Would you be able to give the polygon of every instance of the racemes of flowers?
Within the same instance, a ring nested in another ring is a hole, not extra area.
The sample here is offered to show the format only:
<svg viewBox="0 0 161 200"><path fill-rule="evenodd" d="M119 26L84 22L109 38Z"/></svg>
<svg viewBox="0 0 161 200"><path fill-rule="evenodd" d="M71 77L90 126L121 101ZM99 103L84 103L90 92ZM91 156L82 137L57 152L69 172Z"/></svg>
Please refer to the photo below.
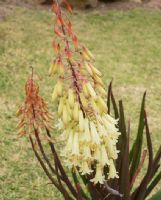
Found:
<svg viewBox="0 0 161 200"><path fill-rule="evenodd" d="M54 27L55 37L52 43L55 55L48 73L56 79L56 83L53 91L52 98L57 106L57 117L64 142L65 147L62 151L62 155L64 158L66 165L74 170L78 170L83 175L89 175L91 182L103 184L106 179L114 178L118 178L114 163L117 158L118 151L116 148L116 144L118 140L119 133L117 127L117 121L107 114L107 106L105 102L106 92L101 78L102 76L101 72L96 68L93 65L94 58L91 52L83 45L79 43L76 35L73 30L73 27L69 19L66 15L60 8L58 2L54 0L52 10L55 14L56 21ZM72 12L68 3L64 1L69 12Z"/></svg>
<svg viewBox="0 0 161 200"><path fill-rule="evenodd" d="M138 129L134 142L131 147L130 138L130 122L126 123L126 117L124 111L123 102L120 100L118 105L113 92L112 87L112 83L110 83L107 94L102 81L102 75L100 71L93 66L94 58L91 52L83 45L79 43L68 16L60 7L57 1L53 1L52 11L54 12L55 22L54 28L55 36L52 44L55 54L49 70L49 75L56 80L52 96L56 112L54 116L55 127L59 128L62 135L58 137L58 141L63 142L60 150L61 160L56 148L56 138L52 139L51 130L51 125L52 115L47 108L47 104L39 94L39 88L34 79L33 70L25 85L25 100L23 104L17 112L20 119L18 126L19 136L25 136L29 137L32 149L43 170L50 181L60 192L65 200L103 200L107 199L118 200L122 197L122 200L145 200L161 179L161 172L159 171L161 154L161 146L154 156L153 149L145 106L145 92L141 105ZM143 150L144 139L143 135L144 131L146 135L148 154L148 166L144 174L137 187L135 182L142 168L146 156L147 150ZM72 13L71 6L64 0L68 12ZM66 171L65 166L69 168L73 180ZM110 112L115 115L115 119L110 116ZM153 199L157 198L161 193L157 193Z"/></svg>

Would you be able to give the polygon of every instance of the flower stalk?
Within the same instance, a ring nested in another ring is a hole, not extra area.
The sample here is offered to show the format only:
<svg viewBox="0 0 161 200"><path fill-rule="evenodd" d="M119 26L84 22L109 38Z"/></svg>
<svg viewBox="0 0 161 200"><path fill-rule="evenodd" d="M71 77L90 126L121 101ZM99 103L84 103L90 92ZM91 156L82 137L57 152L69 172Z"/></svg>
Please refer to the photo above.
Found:
<svg viewBox="0 0 161 200"><path fill-rule="evenodd" d="M93 66L94 57L90 51L85 46L80 44L74 31L71 23L68 17L61 11L58 1L54 1L53 10L56 18L54 27L55 37L53 44L55 55L55 57L49 70L49 73L57 78L57 82L54 88L52 97L54 102L58 104L58 110L57 112L60 123L60 128L63 133L63 137L66 139L67 143L62 152L67 166L72 169L73 168L78 170L83 175L91 175L90 181L96 184L104 184L105 178L105 172L104 168L108 166L108 179L118 177L113 161L117 159L118 150L116 148L117 139L120 134L117 128L117 121L107 114L107 107L105 101L106 93L102 79L102 75L100 71ZM65 1L65 2L67 6L67 1Z"/></svg>
<svg viewBox="0 0 161 200"><path fill-rule="evenodd" d="M30 142L35 155L44 171L49 179L52 183L62 194L66 200L72 200L71 194L76 198L77 194L77 193L75 189L69 179L67 175L60 162L59 158L57 154L51 137L50 132L51 127L50 122L52 118L50 113L49 113L47 109L47 105L43 99L39 96L39 88L37 84L35 82L33 78L33 71L31 76L27 81L25 87L26 93L26 97L25 102L20 108L17 113L17 115L21 118L20 122L18 126L19 130L19 135L21 136L25 135L29 137ZM54 158L55 168L49 159L47 155L43 146L42 141L44 141L44 137L42 136L45 136L51 148ZM56 180L54 176L56 176L58 180ZM38 146L38 149L35 147ZM38 151L39 148L39 153ZM64 185L65 182L65 187ZM70 191L71 195L69 192Z"/></svg>

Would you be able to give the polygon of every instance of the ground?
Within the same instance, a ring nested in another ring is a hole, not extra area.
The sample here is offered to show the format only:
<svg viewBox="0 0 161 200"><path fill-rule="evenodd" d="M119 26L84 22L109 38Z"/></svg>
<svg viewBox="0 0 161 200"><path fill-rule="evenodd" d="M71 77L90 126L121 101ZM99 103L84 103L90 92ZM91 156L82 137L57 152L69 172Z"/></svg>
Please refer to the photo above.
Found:
<svg viewBox="0 0 161 200"><path fill-rule="evenodd" d="M33 66L37 74L42 79L38 81L40 85L41 93L49 103L51 110L53 110L53 106L51 100L51 95L53 88L54 80L48 77L48 70L53 54L51 43L54 36L53 31L53 17L48 7L45 9L28 6L5 5L3 4L0 9L1 16L0 21L0 120L0 199L5 200L40 200L61 199L61 197L52 187L47 180L34 157L27 139L18 139L15 127L18 121L15 115L18 106L21 105L24 95L24 84L27 77L30 72L30 66ZM104 9L102 13L99 9L87 12L76 11L71 18L74 24L77 33L81 42L86 44L95 56L95 64L105 76L103 77L106 87L113 78L113 88L117 98L122 98L125 106L127 119L131 119L132 129L132 141L136 133L140 104L143 92L147 89L147 103L146 107L148 115L154 148L155 152L160 143L161 133L161 92L160 88L161 84L161 48L160 44L161 40L161 18L160 11L156 10L140 8L123 11L122 9L108 11Z"/></svg>

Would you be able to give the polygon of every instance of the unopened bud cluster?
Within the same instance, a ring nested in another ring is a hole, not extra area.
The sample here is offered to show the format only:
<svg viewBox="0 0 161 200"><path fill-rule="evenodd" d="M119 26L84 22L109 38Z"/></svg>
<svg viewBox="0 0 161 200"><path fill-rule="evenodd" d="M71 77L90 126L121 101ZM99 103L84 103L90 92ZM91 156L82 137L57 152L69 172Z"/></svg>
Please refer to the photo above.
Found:
<svg viewBox="0 0 161 200"><path fill-rule="evenodd" d="M47 106L45 102L39 95L39 88L34 81L33 78L29 78L26 83L25 88L26 94L26 98L24 103L18 110L16 115L20 117L20 121L18 125L17 124L18 132L20 137L25 135L28 134L33 134L36 129L37 133L41 133L43 128L45 128L50 129L51 127L49 122L52 118L52 116L47 110Z"/></svg>
<svg viewBox="0 0 161 200"><path fill-rule="evenodd" d="M66 18L64 21L62 12L57 4L55 4L53 10L56 15L56 23L54 28L56 36L56 38L53 43L53 46L56 57L52 63L49 71L50 75L54 75L57 79L52 96L53 100L57 105L57 110L59 121L62 123L60 127L63 133L63 137L65 141L65 147L62 151L62 155L65 156L65 160L67 165L72 168L75 167L84 175L90 174L92 177L91 182L103 184L105 180L105 175L109 178L113 178L118 177L114 164L114 161L117 157L118 152L116 148L116 144L118 140L119 133L117 127L117 121L107 114L107 106L105 102L106 92L103 85L101 72L92 65L91 62L94 58L91 52L84 46L80 46L71 24ZM105 168L108 169L108 174L105 173Z"/></svg>

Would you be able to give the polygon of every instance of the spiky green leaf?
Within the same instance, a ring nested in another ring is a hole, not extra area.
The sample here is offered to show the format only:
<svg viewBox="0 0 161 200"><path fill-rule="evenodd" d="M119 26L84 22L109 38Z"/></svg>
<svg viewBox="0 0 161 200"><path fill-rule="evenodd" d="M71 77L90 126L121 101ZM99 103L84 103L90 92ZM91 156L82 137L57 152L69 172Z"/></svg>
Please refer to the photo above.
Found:
<svg viewBox="0 0 161 200"><path fill-rule="evenodd" d="M132 148L130 152L130 155L129 160L131 165L130 174L130 178L131 180L139 164L141 155L143 139L144 123L144 115L145 103L146 91L143 96L141 108L140 114L140 118L139 123L137 136Z"/></svg>
<svg viewBox="0 0 161 200"><path fill-rule="evenodd" d="M118 109L114 95L112 90L112 86L111 89L111 99L112 103L115 116L116 119L119 119L119 113Z"/></svg>
<svg viewBox="0 0 161 200"><path fill-rule="evenodd" d="M121 172L121 170L122 162L124 158L124 156L127 140L126 131L126 127L124 114L124 110L122 101L120 99L119 104L119 117L120 115L119 120L119 130L121 133L120 138L119 136L119 140L117 144L117 148L120 152L118 156L117 162L116 166L118 171L119 171L119 176Z"/></svg>
<svg viewBox="0 0 161 200"><path fill-rule="evenodd" d="M155 187L157 185L161 179L161 171L154 179L148 187L146 191L145 197L147 197Z"/></svg>
<svg viewBox="0 0 161 200"><path fill-rule="evenodd" d="M148 185L151 180L151 176L153 168L153 154L152 145L150 133L148 123L146 111L144 111L144 117L145 121L146 133L147 145L149 154L149 158L148 167L146 174L140 184L135 195L135 197L137 200L141 200L144 199L146 191Z"/></svg>

